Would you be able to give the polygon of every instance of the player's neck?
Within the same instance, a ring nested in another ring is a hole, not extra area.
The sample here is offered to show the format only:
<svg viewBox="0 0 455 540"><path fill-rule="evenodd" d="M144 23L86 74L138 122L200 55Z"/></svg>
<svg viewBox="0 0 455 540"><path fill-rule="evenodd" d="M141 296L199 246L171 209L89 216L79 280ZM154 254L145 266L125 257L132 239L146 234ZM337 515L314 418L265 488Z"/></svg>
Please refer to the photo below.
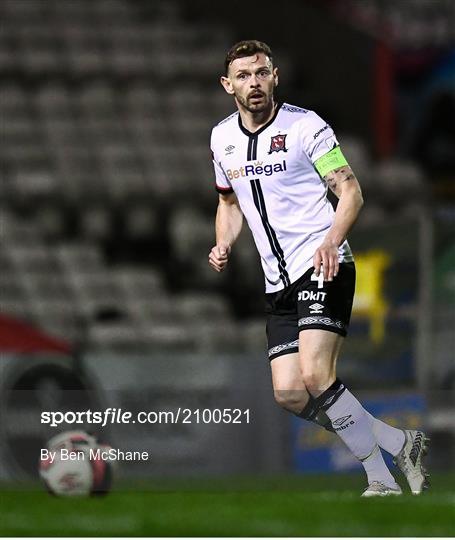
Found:
<svg viewBox="0 0 455 540"><path fill-rule="evenodd" d="M266 109L260 112L255 113L247 110L240 106L239 111L242 123L245 128L252 133L258 131L259 129L270 121L275 113L276 107L277 106L276 102L272 100L270 106Z"/></svg>

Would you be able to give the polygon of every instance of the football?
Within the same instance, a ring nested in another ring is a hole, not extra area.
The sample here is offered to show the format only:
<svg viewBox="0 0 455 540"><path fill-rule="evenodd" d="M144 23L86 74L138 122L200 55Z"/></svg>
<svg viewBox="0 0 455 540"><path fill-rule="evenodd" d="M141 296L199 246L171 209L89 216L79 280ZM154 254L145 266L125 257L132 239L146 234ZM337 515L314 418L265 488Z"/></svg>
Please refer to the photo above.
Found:
<svg viewBox="0 0 455 540"><path fill-rule="evenodd" d="M113 478L113 463L102 459L96 451L98 449L104 450L110 447L104 443L100 443L97 438L83 431L68 431L59 434L49 440L45 448L41 449L39 468L39 474L48 492L57 496L76 496L105 495L111 490Z"/></svg>

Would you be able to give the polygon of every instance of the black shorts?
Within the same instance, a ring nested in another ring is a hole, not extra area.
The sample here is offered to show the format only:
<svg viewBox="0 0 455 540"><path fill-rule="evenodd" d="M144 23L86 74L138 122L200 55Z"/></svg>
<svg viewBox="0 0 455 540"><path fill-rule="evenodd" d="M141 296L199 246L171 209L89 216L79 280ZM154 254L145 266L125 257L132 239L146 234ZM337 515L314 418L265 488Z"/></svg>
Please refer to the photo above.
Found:
<svg viewBox="0 0 455 540"><path fill-rule="evenodd" d="M338 273L332 282L312 279L314 268L310 269L296 281L286 288L275 293L266 294L266 299L268 354L270 360L282 355L298 352L298 345L299 331L307 329L322 329L346 336L350 320L355 288L355 266L353 262L340 264Z"/></svg>

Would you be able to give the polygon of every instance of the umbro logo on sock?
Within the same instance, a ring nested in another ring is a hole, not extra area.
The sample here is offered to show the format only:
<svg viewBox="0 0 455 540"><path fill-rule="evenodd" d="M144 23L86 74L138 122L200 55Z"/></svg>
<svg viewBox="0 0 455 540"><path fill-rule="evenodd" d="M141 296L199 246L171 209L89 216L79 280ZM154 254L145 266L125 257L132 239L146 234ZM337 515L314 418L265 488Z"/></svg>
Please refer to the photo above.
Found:
<svg viewBox="0 0 455 540"><path fill-rule="evenodd" d="M332 422L332 425L335 431L341 431L356 423L352 420L349 421L352 415L348 415L348 416L341 417L337 419Z"/></svg>
<svg viewBox="0 0 455 540"><path fill-rule="evenodd" d="M346 416L339 418L332 422L332 425L335 426L340 426L346 422L352 415L347 415L349 416Z"/></svg>

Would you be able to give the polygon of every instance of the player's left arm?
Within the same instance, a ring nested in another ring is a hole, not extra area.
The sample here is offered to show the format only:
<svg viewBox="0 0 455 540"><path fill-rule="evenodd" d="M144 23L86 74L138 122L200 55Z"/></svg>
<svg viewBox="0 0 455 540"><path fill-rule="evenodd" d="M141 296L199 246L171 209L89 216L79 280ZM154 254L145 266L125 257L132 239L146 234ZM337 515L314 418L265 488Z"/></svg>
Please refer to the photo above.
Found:
<svg viewBox="0 0 455 540"><path fill-rule="evenodd" d="M354 173L348 164L346 164L326 173L323 177L329 187L338 198L338 202L333 222L323 242L316 251L313 258L313 262L316 276L321 272L321 263L324 280L328 281L332 281L333 277L337 275L339 269L338 252L339 246L343 243L356 220L363 205L363 199L360 185Z"/></svg>

